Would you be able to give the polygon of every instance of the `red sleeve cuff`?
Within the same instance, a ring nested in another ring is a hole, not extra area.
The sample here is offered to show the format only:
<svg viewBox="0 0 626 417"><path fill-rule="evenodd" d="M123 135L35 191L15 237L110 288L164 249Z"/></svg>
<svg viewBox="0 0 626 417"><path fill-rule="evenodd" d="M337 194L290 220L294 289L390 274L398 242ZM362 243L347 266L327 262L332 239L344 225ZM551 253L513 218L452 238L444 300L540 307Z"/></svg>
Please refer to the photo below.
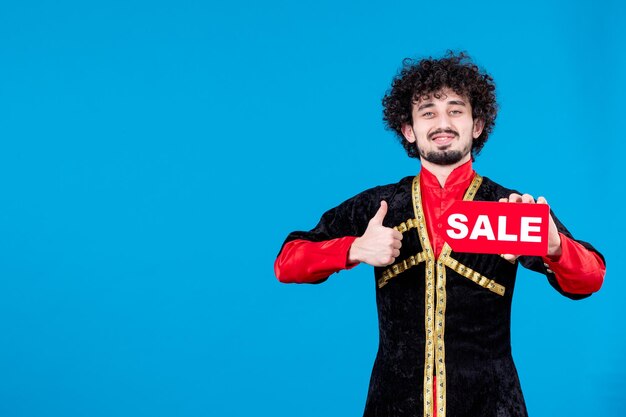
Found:
<svg viewBox="0 0 626 417"><path fill-rule="evenodd" d="M599 256L594 252L587 249L577 242L560 233L561 241L561 254L558 258L553 258L546 256L542 257L545 265L549 272L553 272L561 288L566 292L576 294L588 294L598 291L602 285L606 269L605 265Z"/></svg>
<svg viewBox="0 0 626 417"><path fill-rule="evenodd" d="M308 283L319 281L338 271L355 267L358 263L348 263L348 255L350 248L356 237L352 236L339 238L320 242L313 242L299 239L286 243L276 260L274 266L275 273L279 281L283 282Z"/></svg>

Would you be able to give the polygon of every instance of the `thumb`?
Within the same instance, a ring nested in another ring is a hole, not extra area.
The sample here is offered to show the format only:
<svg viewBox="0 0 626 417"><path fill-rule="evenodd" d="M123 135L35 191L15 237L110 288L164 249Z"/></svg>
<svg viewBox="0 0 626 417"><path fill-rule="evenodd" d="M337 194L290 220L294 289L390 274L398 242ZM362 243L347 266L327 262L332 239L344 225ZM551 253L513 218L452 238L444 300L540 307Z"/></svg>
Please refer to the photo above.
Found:
<svg viewBox="0 0 626 417"><path fill-rule="evenodd" d="M387 213L388 207L386 201L382 200L380 204L380 207L374 216L370 221L370 223L381 225L382 225L384 219Z"/></svg>

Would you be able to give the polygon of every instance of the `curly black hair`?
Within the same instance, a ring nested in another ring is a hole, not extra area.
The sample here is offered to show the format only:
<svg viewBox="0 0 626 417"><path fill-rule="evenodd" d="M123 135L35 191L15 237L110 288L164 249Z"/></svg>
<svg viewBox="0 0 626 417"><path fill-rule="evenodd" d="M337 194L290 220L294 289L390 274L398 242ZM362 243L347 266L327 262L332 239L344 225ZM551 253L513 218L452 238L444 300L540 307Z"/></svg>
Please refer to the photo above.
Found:
<svg viewBox="0 0 626 417"><path fill-rule="evenodd" d="M442 59L425 58L418 61L408 58L403 59L403 65L397 76L393 80L391 90L386 93L382 101L383 105L383 119L388 129L393 130L410 157L419 158L417 146L413 143L409 143L404 137L401 130L404 124L412 124L412 105L422 98L426 98L431 94L435 95L447 86L457 94L469 98L472 110L472 118L484 120L484 127L480 136L472 141L472 159L479 154L494 127L498 109L495 92L495 84L491 76L479 69L465 52L461 52L457 55L452 51L448 51Z"/></svg>

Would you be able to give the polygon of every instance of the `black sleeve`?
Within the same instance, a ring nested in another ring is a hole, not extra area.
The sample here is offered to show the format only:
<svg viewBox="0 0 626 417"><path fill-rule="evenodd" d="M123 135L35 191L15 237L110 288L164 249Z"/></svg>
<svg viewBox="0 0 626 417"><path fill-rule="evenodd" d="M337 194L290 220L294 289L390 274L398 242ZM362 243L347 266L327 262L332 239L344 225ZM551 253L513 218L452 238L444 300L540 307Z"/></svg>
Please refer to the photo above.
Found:
<svg viewBox="0 0 626 417"><path fill-rule="evenodd" d="M348 236L361 236L366 230L369 220L377 210L372 211L373 204L376 199L376 189L372 189L363 192L343 202L337 206L325 212L321 217L317 225L312 229L308 231L295 231L290 233L285 240L281 248L287 243L293 240L302 239L317 242Z"/></svg>
<svg viewBox="0 0 626 417"><path fill-rule="evenodd" d="M282 244L279 255L285 244L291 241L299 239L307 240L315 242L319 242L347 236L361 236L367 228L369 220L375 213L379 205L380 201L376 201L378 194L378 187L365 191L347 200L335 207L325 212L321 217L317 225L312 229L308 231L295 231L290 233ZM317 284L324 282L327 278L312 283Z"/></svg>

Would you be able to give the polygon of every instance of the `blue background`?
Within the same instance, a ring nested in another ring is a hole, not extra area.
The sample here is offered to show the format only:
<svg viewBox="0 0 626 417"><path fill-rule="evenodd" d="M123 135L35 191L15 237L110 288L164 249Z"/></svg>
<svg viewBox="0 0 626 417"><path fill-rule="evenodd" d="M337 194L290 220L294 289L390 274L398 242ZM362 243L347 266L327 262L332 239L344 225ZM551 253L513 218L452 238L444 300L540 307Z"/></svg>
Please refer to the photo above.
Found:
<svg viewBox="0 0 626 417"><path fill-rule="evenodd" d="M2 1L0 14L0 416L361 416L378 340L372 271L366 265L336 275L320 286L280 284L273 275L273 261L287 232L313 228L322 212L370 186L393 182L420 169L382 125L380 101L404 57L441 56L448 48L465 50L496 79L501 109L495 130L474 168L502 184L546 198L575 236L593 243L607 256L608 271L602 291L578 303L559 296L542 276L524 271L519 274L513 313L513 350L531 416L623 415L626 399L624 280L619 253L623 239L624 102L624 6L615 1L537 2L367 2L345 1L291 2L109 1Z"/></svg>

